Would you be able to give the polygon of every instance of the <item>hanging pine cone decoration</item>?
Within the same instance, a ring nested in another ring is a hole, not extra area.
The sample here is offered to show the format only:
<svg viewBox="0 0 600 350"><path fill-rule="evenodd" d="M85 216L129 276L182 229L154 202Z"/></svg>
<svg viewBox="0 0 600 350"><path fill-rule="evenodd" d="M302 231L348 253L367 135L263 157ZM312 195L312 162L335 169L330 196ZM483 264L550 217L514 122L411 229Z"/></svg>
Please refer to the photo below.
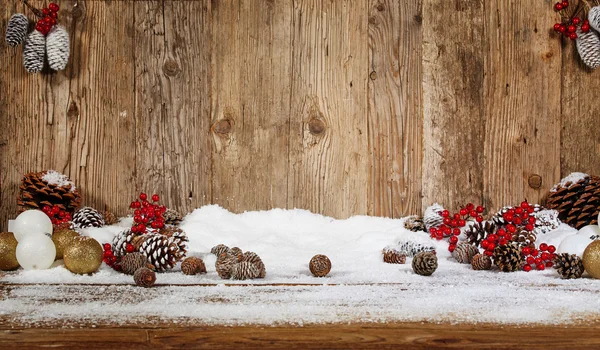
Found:
<svg viewBox="0 0 600 350"><path fill-rule="evenodd" d="M455 249L452 253L452 257L457 260L457 262L464 264L471 264L472 260L475 255L479 254L479 250L475 246L464 242L460 242L462 243L458 243Z"/></svg>
<svg viewBox="0 0 600 350"><path fill-rule="evenodd" d="M394 264L404 264L406 261L406 255L401 252L394 247L385 247L382 251L383 256L383 260L385 263Z"/></svg>
<svg viewBox="0 0 600 350"><path fill-rule="evenodd" d="M247 251L248 252L244 252L240 261L240 262L244 262L245 261L254 264L259 272L258 274L258 278L265 278L266 274L266 269L264 264L261 259L257 254L253 252Z"/></svg>
<svg viewBox="0 0 600 350"><path fill-rule="evenodd" d="M404 226L407 230L415 232L425 231L427 230L425 226L425 224L422 217L416 216L409 216L404 222Z"/></svg>
<svg viewBox="0 0 600 350"><path fill-rule="evenodd" d="M77 229L93 227L100 227L104 226L104 219L101 213L93 208L89 207L84 207L74 212L72 220L73 227Z"/></svg>
<svg viewBox="0 0 600 350"><path fill-rule="evenodd" d="M181 264L181 269L184 274L187 275L205 274L207 271L203 260L197 257L187 257Z"/></svg>
<svg viewBox="0 0 600 350"><path fill-rule="evenodd" d="M441 205L435 203L426 209L424 214L423 221L427 231L428 231L432 228L435 228L443 224L443 218L441 214L444 209Z"/></svg>
<svg viewBox="0 0 600 350"><path fill-rule="evenodd" d="M412 262L412 267L414 272L419 275L425 276L429 276L434 273L438 266L437 256L430 252L421 252L414 256Z"/></svg>
<svg viewBox="0 0 600 350"><path fill-rule="evenodd" d="M576 44L577 50L582 60L585 65L592 69L597 69L600 65L600 37L597 31L591 30L586 33L578 29L577 34Z"/></svg>
<svg viewBox="0 0 600 350"><path fill-rule="evenodd" d="M507 244L503 245L500 245L495 248L493 255L494 264L499 267L500 270L504 272L512 272L521 270L525 262L523 257L517 245L513 244Z"/></svg>
<svg viewBox="0 0 600 350"><path fill-rule="evenodd" d="M25 41L23 52L23 63L25 68L28 73L37 73L42 71L44 65L46 49L46 38L43 34L36 30L33 30L27 37Z"/></svg>
<svg viewBox="0 0 600 350"><path fill-rule="evenodd" d="M582 259L575 254L562 253L556 256L554 263L558 273L563 279L573 279L580 278L584 271L584 267Z"/></svg>
<svg viewBox="0 0 600 350"><path fill-rule="evenodd" d="M150 268L147 258L142 254L138 252L132 252L134 253L129 253L124 256L123 257L120 262L121 268L122 268L122 272L129 275L133 275L137 270L143 267Z"/></svg>
<svg viewBox="0 0 600 350"><path fill-rule="evenodd" d="M62 210L72 213L80 206L81 199L79 193L72 182L67 176L52 170L42 172L25 174L21 184L17 202L21 212L28 209L36 209L41 210L43 206L57 206Z"/></svg>
<svg viewBox="0 0 600 350"><path fill-rule="evenodd" d="M567 224L577 229L580 229L585 226L598 224L598 215L600 208L600 177L587 175L588 174L575 173L564 179L551 190L548 196L547 203L547 208L558 210L560 219Z"/></svg>
<svg viewBox="0 0 600 350"><path fill-rule="evenodd" d="M134 280L136 285L139 286L149 288L147 287L152 287L155 283L156 279L156 275L155 272L147 268L143 267L135 271L134 276Z"/></svg>
<svg viewBox="0 0 600 350"><path fill-rule="evenodd" d="M248 261L241 261L243 262L236 263L232 266L231 271L231 278L235 280L242 280L258 278L260 273L260 272L255 265Z"/></svg>
<svg viewBox="0 0 600 350"><path fill-rule="evenodd" d="M473 270L487 270L491 269L492 262L490 258L486 255L482 254L478 254L473 257L471 263Z"/></svg>
<svg viewBox="0 0 600 350"><path fill-rule="evenodd" d="M435 247L412 241L400 241L395 248L398 252L407 256L408 257L412 257L421 252L431 252L435 253Z"/></svg>
<svg viewBox="0 0 600 350"><path fill-rule="evenodd" d="M309 263L309 268L312 274L316 277L323 277L327 275L330 271L332 266L330 259L324 255L320 254L314 256Z"/></svg>
<svg viewBox="0 0 600 350"><path fill-rule="evenodd" d="M232 254L228 251L225 251L218 256L215 265L216 271L219 276L223 279L227 279L231 278L231 271L233 267L238 261L236 256Z"/></svg>
<svg viewBox="0 0 600 350"><path fill-rule="evenodd" d="M50 68L56 71L63 70L66 68L70 53L70 44L69 35L63 26L55 25L50 31L46 39L46 46L47 58Z"/></svg>
<svg viewBox="0 0 600 350"><path fill-rule="evenodd" d="M186 251L180 249L180 246L174 242L173 237L170 238L160 234L146 234L139 250L147 258L149 263L155 267L158 272L161 272L172 269L175 265L185 257Z"/></svg>
<svg viewBox="0 0 600 350"><path fill-rule="evenodd" d="M181 222L183 218L182 217L178 212L174 210L169 208L170 209L167 209L163 215L165 224L168 225L178 226Z"/></svg>
<svg viewBox="0 0 600 350"><path fill-rule="evenodd" d="M217 244L219 245L215 246L211 249L211 254L215 254L218 258L222 253L227 252L229 251L229 247L223 244Z"/></svg>
<svg viewBox="0 0 600 350"><path fill-rule="evenodd" d="M490 221L484 221L486 222L476 223L472 224L465 232L466 237L468 243L475 246L479 246L482 241L490 234L495 233L496 227L494 223Z"/></svg>
<svg viewBox="0 0 600 350"><path fill-rule="evenodd" d="M592 28L598 32L600 32L600 6L594 6L589 10L588 14L588 18L589 24Z"/></svg>
<svg viewBox="0 0 600 350"><path fill-rule="evenodd" d="M29 22L26 16L22 14L18 13L13 15L12 15L8 22L6 30L6 42L9 46L14 47L20 44L26 39Z"/></svg>

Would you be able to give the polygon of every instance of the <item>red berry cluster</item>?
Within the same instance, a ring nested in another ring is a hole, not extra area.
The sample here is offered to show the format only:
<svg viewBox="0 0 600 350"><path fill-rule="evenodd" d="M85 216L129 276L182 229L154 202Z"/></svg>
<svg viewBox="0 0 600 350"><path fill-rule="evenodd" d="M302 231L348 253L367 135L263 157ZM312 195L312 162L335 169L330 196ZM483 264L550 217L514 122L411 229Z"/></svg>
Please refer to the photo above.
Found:
<svg viewBox="0 0 600 350"><path fill-rule="evenodd" d="M44 35L46 35L49 33L53 26L57 24L59 7L56 3L50 3L48 7L42 9L44 17L41 17L38 21L35 29Z"/></svg>
<svg viewBox="0 0 600 350"><path fill-rule="evenodd" d="M544 243L539 245L539 250L534 248L524 247L521 251L526 260L526 263L523 267L523 271L530 272L532 269L543 270L547 267L549 268L553 266L553 261L556 256L555 252L556 250L555 246Z"/></svg>
<svg viewBox="0 0 600 350"><path fill-rule="evenodd" d="M535 210L533 205L530 205L527 201L523 201L519 207L514 207L510 208L503 214L503 218L506 224L502 226L494 233L490 234L481 242L481 246L484 250L484 254L488 256L492 256L495 248L499 245L504 245L512 241L514 234L519 230L533 231L535 227L536 218L530 215Z"/></svg>
<svg viewBox="0 0 600 350"><path fill-rule="evenodd" d="M569 16L563 16L567 19L560 23L554 23L553 29L557 32L562 33L566 37L572 40L576 40L578 36L576 32L579 25L581 30L581 31L585 33L589 32L590 28L589 21L586 19L582 21L581 18L574 16L576 17L569 18ZM554 6L555 11L563 11L569 7L569 1L561 1L563 2L557 2Z"/></svg>
<svg viewBox="0 0 600 350"><path fill-rule="evenodd" d="M153 194L151 198L153 203L148 202L146 193L141 193L138 200L135 201L130 204L130 208L135 209L134 214L134 222L131 229L132 233L138 233L143 234L147 233L147 228L160 229L165 226L164 218L164 214L166 210L166 206L161 206L157 203L160 199L159 195Z"/></svg>
<svg viewBox="0 0 600 350"><path fill-rule="evenodd" d="M112 250L112 247L110 243L104 243L103 246L103 260L106 264L112 268L117 271L121 271L121 267L117 258L114 254ZM134 247L131 243L127 244L127 252L134 252Z"/></svg>
<svg viewBox="0 0 600 350"><path fill-rule="evenodd" d="M480 214L484 212L485 208L481 206L475 207L472 203L468 203L465 207L461 208L459 212L451 215L448 210L443 210L440 214L443 218L443 222L440 226L430 229L430 236L438 240L442 240L445 237L450 236L449 240L450 244L448 248L450 252L454 251L458 242L458 237L461 233L461 228L466 226L466 222L471 219L481 223L484 219Z"/></svg>
<svg viewBox="0 0 600 350"><path fill-rule="evenodd" d="M68 223L72 221L72 215L64 210L62 210L57 206L52 206L46 205L42 207L42 211L50 218L53 225L57 226L61 224Z"/></svg>

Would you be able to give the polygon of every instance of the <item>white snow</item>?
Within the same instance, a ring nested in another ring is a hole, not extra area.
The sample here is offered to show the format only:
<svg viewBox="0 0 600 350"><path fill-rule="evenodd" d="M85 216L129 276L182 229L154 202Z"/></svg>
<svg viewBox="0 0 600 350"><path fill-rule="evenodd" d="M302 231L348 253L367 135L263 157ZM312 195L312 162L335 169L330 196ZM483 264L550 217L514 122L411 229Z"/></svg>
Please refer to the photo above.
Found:
<svg viewBox="0 0 600 350"><path fill-rule="evenodd" d="M583 179L589 176L589 175L584 173L578 172L573 172L564 178L549 191L553 192L556 191L559 186L563 187L569 183L574 184L582 179Z"/></svg>
<svg viewBox="0 0 600 350"><path fill-rule="evenodd" d="M177 269L157 275L157 286L148 290L132 286L132 277L116 272L104 265L92 276L71 275L58 261L50 270L30 271L19 270L0 277L0 284L32 284L11 288L7 297L0 295L0 315L9 315L17 321L26 323L65 322L72 324L93 323L166 322L170 320L211 324L276 324L280 323L293 324L345 322L424 321L443 322L566 323L597 314L600 309L600 281L589 278L562 280L555 271L503 273L496 271L473 271L469 265L459 264L451 258L445 241L432 241L425 232L411 232L404 229L403 220L362 216L338 220L301 210L274 210L233 214L217 206L204 206L187 216L181 226L189 236L190 255L204 258L208 274L187 277ZM220 243L255 252L262 258L267 270L267 278L248 281L221 280L214 269L215 256L209 253L211 248ZM409 239L430 244L437 248L439 267L431 277L425 277L413 274L409 258L404 265L384 264L381 249ZM128 217L115 226L85 229L83 234L95 237L100 243L111 242L114 235L132 223ZM327 278L314 278L308 270L308 262L315 254L326 254L332 262L332 270ZM558 246L564 238L577 232L562 224L559 229L538 237L538 243L544 242Z"/></svg>
<svg viewBox="0 0 600 350"><path fill-rule="evenodd" d="M70 192L75 192L76 188L75 184L65 175L54 170L49 170L42 176L42 180L46 182L51 185L55 185L59 187L65 187L71 185Z"/></svg>

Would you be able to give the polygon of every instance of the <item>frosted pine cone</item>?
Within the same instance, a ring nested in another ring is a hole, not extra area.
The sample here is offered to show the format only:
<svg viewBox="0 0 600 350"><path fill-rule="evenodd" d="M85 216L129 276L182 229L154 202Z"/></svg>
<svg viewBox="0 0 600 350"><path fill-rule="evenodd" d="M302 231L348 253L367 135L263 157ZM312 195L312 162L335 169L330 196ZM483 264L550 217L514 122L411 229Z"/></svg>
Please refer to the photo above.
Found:
<svg viewBox="0 0 600 350"><path fill-rule="evenodd" d="M473 270L487 270L491 269L491 265L492 263L491 258L483 254L478 254L473 257L473 258L471 262Z"/></svg>
<svg viewBox="0 0 600 350"><path fill-rule="evenodd" d="M46 45L47 57L50 68L56 71L63 70L66 68L70 53L70 44L69 35L65 29L65 28L59 25L55 25L48 34L46 40Z"/></svg>
<svg viewBox="0 0 600 350"><path fill-rule="evenodd" d="M581 258L574 254L564 253L557 255L554 261L558 274L564 279L573 279L580 278L584 272L584 268L583 263Z"/></svg>
<svg viewBox="0 0 600 350"><path fill-rule="evenodd" d="M121 232L120 232L113 238L112 247L113 254L117 257L121 257L127 254L127 244L134 244L134 239L141 235L134 233L130 230L126 230Z"/></svg>
<svg viewBox="0 0 600 350"><path fill-rule="evenodd" d="M243 251L238 247L234 247L229 250L231 254L232 254L237 257L239 263L240 260L241 261L243 255Z"/></svg>
<svg viewBox="0 0 600 350"><path fill-rule="evenodd" d="M512 241L520 247L526 247L535 248L535 243L537 239L536 233L525 230L517 230L512 236Z"/></svg>
<svg viewBox="0 0 600 350"><path fill-rule="evenodd" d="M586 33L583 32L578 28L576 32L577 34L576 44L577 50L582 60L585 65L592 69L597 69L600 65L600 38L599 34L595 30L591 30Z"/></svg>
<svg viewBox="0 0 600 350"><path fill-rule="evenodd" d="M585 226L598 224L598 216L600 208L600 177L579 173L573 173L562 180L550 190L547 201L547 208L558 210L560 219L567 224L577 229L580 229Z"/></svg>
<svg viewBox="0 0 600 350"><path fill-rule="evenodd" d="M319 254L314 256L309 263L309 268L312 274L316 277L323 277L327 275L330 271L332 266L330 260L327 256Z"/></svg>
<svg viewBox="0 0 600 350"><path fill-rule="evenodd" d="M531 216L535 217L536 219L535 227L533 233L539 235L545 234L552 231L556 229L560 226L561 222L559 218L559 213L557 210L547 209L543 209L538 211L531 214Z"/></svg>
<svg viewBox="0 0 600 350"><path fill-rule="evenodd" d="M135 271L134 276L134 280L136 285L148 288L148 287L152 287L155 283L156 279L156 275L155 272L145 267L142 267Z"/></svg>
<svg viewBox="0 0 600 350"><path fill-rule="evenodd" d="M431 252L435 253L435 247L411 241L400 241L395 249L400 253L405 255L408 257L412 257L421 252Z"/></svg>
<svg viewBox="0 0 600 350"><path fill-rule="evenodd" d="M76 228L100 227L104 226L104 219L101 213L95 209L90 207L85 207L76 211L73 215L72 221L74 229Z"/></svg>
<svg viewBox="0 0 600 350"><path fill-rule="evenodd" d="M415 215L416 216L409 216L404 222L404 227L408 230L415 232L426 231L425 222L424 224L423 218Z"/></svg>
<svg viewBox="0 0 600 350"><path fill-rule="evenodd" d="M600 6L595 6L590 9L588 13L588 18L589 24L592 28L598 32L600 32Z"/></svg>
<svg viewBox="0 0 600 350"><path fill-rule="evenodd" d="M429 276L434 273L438 266L437 256L430 252L421 252L414 256L412 263L412 267L415 273L424 276Z"/></svg>
<svg viewBox="0 0 600 350"><path fill-rule="evenodd" d="M147 236L140 247L140 251L156 269L159 272L165 271L171 269L180 261L185 257L185 251L180 250L179 247L172 239L160 234L155 234L151 235L144 235Z"/></svg>
<svg viewBox="0 0 600 350"><path fill-rule="evenodd" d="M19 194L17 198L17 203L21 212L28 209L36 209L40 210L44 206L56 206L60 209L72 213L80 206L81 198L73 182L65 175L53 170L25 174L23 178L19 190Z"/></svg>
<svg viewBox="0 0 600 350"><path fill-rule="evenodd" d="M260 274L260 272L255 265L248 261L243 261L233 265L231 269L231 278L235 280L242 280L258 278Z"/></svg>
<svg viewBox="0 0 600 350"><path fill-rule="evenodd" d="M20 44L26 39L29 22L26 16L22 14L18 13L13 15L12 15L8 22L6 30L6 41L9 46L14 47Z"/></svg>
<svg viewBox="0 0 600 350"><path fill-rule="evenodd" d="M182 217L178 212L174 210L169 208L170 209L167 209L163 215L165 222L165 224L170 225L178 226L181 222L183 218Z"/></svg>
<svg viewBox="0 0 600 350"><path fill-rule="evenodd" d="M464 232L467 238L467 242L472 245L477 246L490 234L495 233L496 227L494 223L490 221L484 221L486 222L477 223L477 222L469 226L469 228Z"/></svg>
<svg viewBox="0 0 600 350"><path fill-rule="evenodd" d="M215 263L215 267L218 274L222 279L227 279L231 278L231 270L234 264L238 263L237 257L232 254L228 251L227 251L220 254L217 259Z"/></svg>
<svg viewBox="0 0 600 350"><path fill-rule="evenodd" d="M382 250L383 257L383 261L386 263L393 264L404 264L406 261L406 255L401 252L394 247L387 247Z"/></svg>
<svg viewBox="0 0 600 350"><path fill-rule="evenodd" d="M229 247L223 244L218 244L220 245L215 246L211 249L211 253L217 256L218 258L222 253L227 252L231 249Z"/></svg>
<svg viewBox="0 0 600 350"><path fill-rule="evenodd" d="M181 229L175 226L168 225L159 231L164 236L169 238L171 242L176 244L181 252L182 252L184 256L187 255L188 244L189 240L185 232Z"/></svg>
<svg viewBox="0 0 600 350"><path fill-rule="evenodd" d="M135 252L126 254L122 259L120 263L123 273L127 274L132 275L139 269L143 267L148 267L149 269L149 264L147 258L142 254L138 252Z"/></svg>
<svg viewBox="0 0 600 350"><path fill-rule="evenodd" d="M46 49L46 38L43 34L36 30L33 30L27 37L25 41L23 52L23 63L25 68L28 73L38 73L43 69L45 57Z"/></svg>
<svg viewBox="0 0 600 350"><path fill-rule="evenodd" d="M444 209L441 205L436 203L426 208L423 219L424 224L428 232L432 228L436 228L442 224L443 224L443 218L441 214Z"/></svg>
<svg viewBox="0 0 600 350"><path fill-rule="evenodd" d="M493 255L493 259L496 266L498 266L501 271L506 272L512 272L520 270L524 264L524 259L521 253L516 244L509 244L504 245L500 245L495 248Z"/></svg>
<svg viewBox="0 0 600 350"><path fill-rule="evenodd" d="M258 278L264 278L266 275L266 269L264 264L261 259L256 253L247 251L248 252L244 252L240 261L241 262L247 261L255 265L259 272Z"/></svg>
<svg viewBox="0 0 600 350"><path fill-rule="evenodd" d="M452 257L456 259L460 263L464 264L468 264L472 262L473 257L479 254L479 250L475 246L468 243L461 242L457 245L452 253Z"/></svg>
<svg viewBox="0 0 600 350"><path fill-rule="evenodd" d="M203 260L197 257L187 257L181 264L181 269L184 274L189 275L193 275L206 273L207 271L204 263Z"/></svg>

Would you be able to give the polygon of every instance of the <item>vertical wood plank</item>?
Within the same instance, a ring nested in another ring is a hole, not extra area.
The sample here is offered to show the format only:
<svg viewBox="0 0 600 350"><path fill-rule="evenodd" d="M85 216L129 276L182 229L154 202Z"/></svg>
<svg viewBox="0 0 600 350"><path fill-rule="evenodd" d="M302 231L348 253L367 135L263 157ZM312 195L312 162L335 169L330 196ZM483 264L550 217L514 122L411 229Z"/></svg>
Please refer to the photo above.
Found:
<svg viewBox="0 0 600 350"><path fill-rule="evenodd" d="M212 139L214 144L212 182L212 201L236 212L287 206L288 147L291 59L291 6L289 1L260 1L244 0L236 2L223 1L213 3L213 50L211 72Z"/></svg>
<svg viewBox="0 0 600 350"><path fill-rule="evenodd" d="M393 0L371 0L369 7L369 93L368 97L369 139L369 183L368 214L373 215L391 217L398 217L419 213L421 209L422 128L423 119L422 110L422 0L401 1Z"/></svg>
<svg viewBox="0 0 600 350"><path fill-rule="evenodd" d="M422 179L423 193L423 208L437 201L450 209L456 209L468 202L480 203L483 191L484 141L484 114L483 81L484 77L483 2L467 0L423 0L423 104L424 124L423 175Z"/></svg>
<svg viewBox="0 0 600 350"><path fill-rule="evenodd" d="M487 51L485 89L486 120L485 165L484 191L488 208L495 210L504 205L518 204L525 198L534 203L538 203L560 176L560 93L560 42L552 38L550 29L555 21L551 6L546 2L525 2L514 0L490 0L485 2L485 18ZM542 180L541 186L529 186L529 178L538 175Z"/></svg>
<svg viewBox="0 0 600 350"><path fill-rule="evenodd" d="M368 1L319 1L303 0L294 2L293 21L293 76L291 101L290 170L288 207L297 207L341 218L355 214L367 212L368 190L368 134L367 111L368 47Z"/></svg>

